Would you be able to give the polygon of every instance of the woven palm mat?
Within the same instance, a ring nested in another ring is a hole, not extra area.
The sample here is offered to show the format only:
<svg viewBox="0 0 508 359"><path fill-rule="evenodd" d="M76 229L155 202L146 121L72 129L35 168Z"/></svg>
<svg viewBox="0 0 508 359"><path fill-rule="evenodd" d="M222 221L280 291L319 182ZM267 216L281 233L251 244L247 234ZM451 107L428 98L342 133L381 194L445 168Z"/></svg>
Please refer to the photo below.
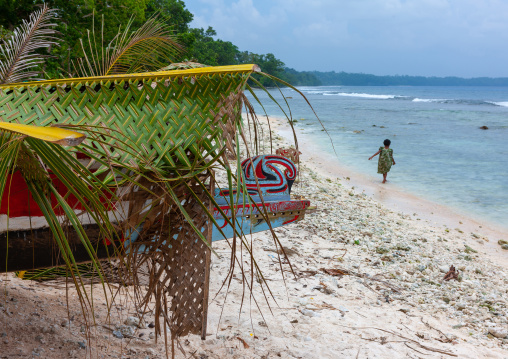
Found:
<svg viewBox="0 0 508 359"><path fill-rule="evenodd" d="M144 224L138 239L131 245L132 250L127 258L128 265L133 267L133 273L146 273L145 277L139 275L134 279L149 289L145 292L138 291L136 295L142 310L155 303L156 334L161 334L161 326L167 325L170 329L172 338L191 334L204 334L206 329L210 256L210 250L183 215L177 205L169 198L162 196L157 201L152 199L151 203L155 203L148 214L143 214ZM187 181L189 188L183 184L174 186L174 190L193 223L211 245L212 224L209 223L208 217L199 202L204 203L211 212L209 199L198 184ZM210 175L199 178L202 183L207 183L209 193L214 193ZM191 190L195 193L198 199L191 195ZM128 218L136 218L132 212ZM142 288L138 284L133 288ZM152 192L158 192L153 187ZM132 195L139 195L138 191Z"/></svg>
<svg viewBox="0 0 508 359"><path fill-rule="evenodd" d="M52 85L39 85L32 83L26 87L19 85L0 89L0 120L30 125L48 126L53 125L79 125L91 128L105 135L95 139L87 138L87 143L104 152L105 156L133 166L143 160L165 165L190 167L193 159L200 159L204 156L218 154L225 146L230 147L241 112L243 89L248 78L249 73L222 73L171 78L154 76L135 81L131 80L110 80L90 81L78 80L66 84ZM130 150L117 145L119 140L132 146Z"/></svg>

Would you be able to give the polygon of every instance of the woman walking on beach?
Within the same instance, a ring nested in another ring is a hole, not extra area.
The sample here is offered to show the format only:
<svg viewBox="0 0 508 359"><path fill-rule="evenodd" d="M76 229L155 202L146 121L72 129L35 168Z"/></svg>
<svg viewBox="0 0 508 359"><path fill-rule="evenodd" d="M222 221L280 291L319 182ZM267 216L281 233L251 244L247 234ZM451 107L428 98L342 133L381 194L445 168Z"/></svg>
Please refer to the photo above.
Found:
<svg viewBox="0 0 508 359"><path fill-rule="evenodd" d="M393 162L395 166L395 162L393 158L393 150L389 148L391 143L389 139L383 141L384 147L380 147L378 151L372 156L368 159L370 160L377 155L380 154L378 164L378 173L383 174L383 179L382 183L386 183L387 174L390 170Z"/></svg>

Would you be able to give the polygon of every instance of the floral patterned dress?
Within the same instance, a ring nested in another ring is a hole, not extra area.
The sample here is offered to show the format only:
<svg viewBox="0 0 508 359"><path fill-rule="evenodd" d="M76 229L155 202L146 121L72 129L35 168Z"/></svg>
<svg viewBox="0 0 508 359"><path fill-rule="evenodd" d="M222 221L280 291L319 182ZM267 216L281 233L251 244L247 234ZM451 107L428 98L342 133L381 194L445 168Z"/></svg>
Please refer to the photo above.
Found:
<svg viewBox="0 0 508 359"><path fill-rule="evenodd" d="M383 174L388 173L390 170L393 163L393 150L391 149L387 149L383 147L380 147L379 150L381 151L379 155L378 168L378 173Z"/></svg>

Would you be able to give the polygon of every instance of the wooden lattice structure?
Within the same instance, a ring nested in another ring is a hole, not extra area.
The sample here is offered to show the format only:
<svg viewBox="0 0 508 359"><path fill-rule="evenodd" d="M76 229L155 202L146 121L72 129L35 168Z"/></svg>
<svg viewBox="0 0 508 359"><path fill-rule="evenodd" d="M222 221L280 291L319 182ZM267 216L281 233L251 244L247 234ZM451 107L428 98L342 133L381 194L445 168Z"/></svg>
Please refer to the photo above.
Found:
<svg viewBox="0 0 508 359"><path fill-rule="evenodd" d="M227 153L234 154L234 138L241 115L244 88L250 75L259 69L254 64L89 78L67 79L0 85L0 121L39 126L62 126L80 131L86 129L89 136L82 145L73 149L85 164L88 160L86 147L94 149L113 166L125 165L146 172L157 170L153 183L145 184L151 191L150 195L133 187L117 195L127 206L124 211L116 211L118 235L123 240L136 232L137 239L126 254L131 266L142 265L149 267L149 285L160 298L171 297L171 318L165 317L174 337L191 333L201 334L205 331L211 239L212 229L204 212L195 197L189 197L190 188L205 206L210 206L204 189L191 179L184 183L176 179L184 173L197 172L208 192L213 194L213 184L207 162ZM32 200L24 183L17 181L20 186L14 196L3 197L0 209L0 263L6 263L8 249L9 257L14 256L8 267L0 269L9 271L32 268L34 260L25 260L33 253L53 245L45 217L38 210L37 205L25 205ZM93 232L94 223L88 223L86 228L98 254L106 247L107 238ZM175 199L163 194L161 176L171 183L171 187L187 214L187 219L182 214L182 207L176 205ZM38 266L59 265L58 254L49 250L48 262L38 262ZM156 318L169 312L165 300L157 303ZM79 251L80 245L70 229L68 236L71 249ZM104 181L114 182L114 176L108 176L108 166L95 169L103 172ZM190 217L208 243L206 243L189 224ZM23 228L18 224L30 218L31 228ZM64 185L57 190L63 197L67 192ZM20 176L14 171L1 176ZM11 227L7 227L6 220L8 214ZM78 210L78 204L69 202ZM26 181L26 172L21 175ZM14 211L20 215L13 217Z"/></svg>

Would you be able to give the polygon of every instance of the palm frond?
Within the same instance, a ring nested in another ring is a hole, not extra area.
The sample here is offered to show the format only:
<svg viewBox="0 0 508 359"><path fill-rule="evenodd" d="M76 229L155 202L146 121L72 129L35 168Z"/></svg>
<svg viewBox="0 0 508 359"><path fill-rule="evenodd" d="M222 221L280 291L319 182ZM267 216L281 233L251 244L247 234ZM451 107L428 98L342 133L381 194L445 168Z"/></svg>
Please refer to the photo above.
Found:
<svg viewBox="0 0 508 359"><path fill-rule="evenodd" d="M22 24L16 28L11 36L0 45L0 83L7 83L20 82L28 80L36 80L40 72L36 70L37 66L44 62L44 58L48 56L37 53L36 50L49 48L53 45L57 45L57 39L53 36L57 33L53 28L57 25L51 22L57 15L56 10L49 8L45 3L41 9L32 13L28 21L24 20Z"/></svg>
<svg viewBox="0 0 508 359"><path fill-rule="evenodd" d="M153 16L137 30L131 31L133 18L129 21L124 30L120 28L114 39L105 46L104 33L104 19L102 19L102 26L100 38L98 40L94 28L88 32L88 40L87 45L80 39L84 56L73 65L78 75L83 77L112 75L138 72L155 71L175 60L178 55L184 50L176 41L172 33L171 27Z"/></svg>

